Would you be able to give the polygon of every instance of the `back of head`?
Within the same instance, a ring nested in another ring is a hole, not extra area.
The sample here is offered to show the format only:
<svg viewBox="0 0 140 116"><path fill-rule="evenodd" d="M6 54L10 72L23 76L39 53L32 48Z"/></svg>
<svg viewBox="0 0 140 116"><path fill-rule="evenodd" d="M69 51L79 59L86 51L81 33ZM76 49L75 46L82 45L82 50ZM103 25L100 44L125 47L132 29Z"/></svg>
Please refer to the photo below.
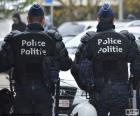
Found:
<svg viewBox="0 0 140 116"><path fill-rule="evenodd" d="M44 12L42 8L39 4L33 4L35 5L31 5L33 6L29 9L28 16L33 16L37 17L38 16L44 16Z"/></svg>
<svg viewBox="0 0 140 116"><path fill-rule="evenodd" d="M99 10L98 15L98 19L99 23L97 27L97 31L103 31L111 29L114 29L115 28L113 22L114 24L114 14L110 5L108 4L104 4Z"/></svg>
<svg viewBox="0 0 140 116"><path fill-rule="evenodd" d="M36 4L32 5L28 12L28 22L30 23L37 22L41 22L44 18L44 14L45 14L43 9L39 4Z"/></svg>
<svg viewBox="0 0 140 116"><path fill-rule="evenodd" d="M100 9L98 13L98 17L101 18L105 18L114 17L114 16L111 6L108 4L104 4Z"/></svg>

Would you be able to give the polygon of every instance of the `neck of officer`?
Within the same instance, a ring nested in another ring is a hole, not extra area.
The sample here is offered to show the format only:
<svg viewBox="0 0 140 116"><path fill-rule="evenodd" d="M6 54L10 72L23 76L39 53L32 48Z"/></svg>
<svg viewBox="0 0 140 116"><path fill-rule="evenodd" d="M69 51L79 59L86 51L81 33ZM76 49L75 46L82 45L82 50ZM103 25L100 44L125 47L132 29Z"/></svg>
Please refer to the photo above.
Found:
<svg viewBox="0 0 140 116"><path fill-rule="evenodd" d="M107 20L103 20L99 21L99 22L97 26L97 32L101 32L105 31L114 30L115 29L115 25L113 24L114 23Z"/></svg>
<svg viewBox="0 0 140 116"><path fill-rule="evenodd" d="M39 23L35 22L31 23L30 22L27 26L26 31L44 31L44 30L43 26Z"/></svg>

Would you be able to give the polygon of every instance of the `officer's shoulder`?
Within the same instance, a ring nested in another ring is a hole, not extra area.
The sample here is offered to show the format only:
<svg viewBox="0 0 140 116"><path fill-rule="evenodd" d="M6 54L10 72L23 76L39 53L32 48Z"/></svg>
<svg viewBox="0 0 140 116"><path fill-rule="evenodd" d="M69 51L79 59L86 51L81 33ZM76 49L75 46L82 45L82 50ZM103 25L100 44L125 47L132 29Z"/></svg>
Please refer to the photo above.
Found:
<svg viewBox="0 0 140 116"><path fill-rule="evenodd" d="M82 44L83 43L87 43L90 39L94 38L94 37L96 34L96 32L92 31L88 31L90 32L86 32L86 33L81 39Z"/></svg>
<svg viewBox="0 0 140 116"><path fill-rule="evenodd" d="M128 41L126 40L128 39L124 36L125 35L121 33L113 30L108 31L98 32L95 37L96 39L101 38L102 39L107 36L107 37L111 37L112 39L112 37L117 38L119 37L120 39Z"/></svg>
<svg viewBox="0 0 140 116"><path fill-rule="evenodd" d="M48 30L48 32L46 32L50 37L56 41L62 41L62 36L59 34L60 33L54 30Z"/></svg>
<svg viewBox="0 0 140 116"><path fill-rule="evenodd" d="M122 36L132 41L135 41L135 36L133 34L126 30L123 30L119 32Z"/></svg>
<svg viewBox="0 0 140 116"><path fill-rule="evenodd" d="M12 31L8 34L5 36L4 41L7 42L11 40L15 37L21 34L21 32L16 30L17 31Z"/></svg>

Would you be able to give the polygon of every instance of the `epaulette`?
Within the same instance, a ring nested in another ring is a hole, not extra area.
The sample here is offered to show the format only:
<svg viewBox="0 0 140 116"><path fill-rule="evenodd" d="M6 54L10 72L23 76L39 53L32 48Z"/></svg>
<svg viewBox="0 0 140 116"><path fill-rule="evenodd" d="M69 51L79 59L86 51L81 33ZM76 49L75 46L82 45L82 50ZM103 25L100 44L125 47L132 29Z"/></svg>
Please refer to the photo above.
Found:
<svg viewBox="0 0 140 116"><path fill-rule="evenodd" d="M4 40L5 42L10 41L13 37L18 35L22 33L21 32L16 30L17 31L12 31L7 35L5 36Z"/></svg>
<svg viewBox="0 0 140 116"><path fill-rule="evenodd" d="M57 41L62 41L62 36L57 32L53 30L50 30L46 33L49 33L47 34L51 36L51 37Z"/></svg>
<svg viewBox="0 0 140 116"><path fill-rule="evenodd" d="M120 34L123 36L128 38L129 40L134 41L135 41L135 36L131 33L126 30L122 30L121 32L120 30Z"/></svg>
<svg viewBox="0 0 140 116"><path fill-rule="evenodd" d="M81 42L84 43L86 43L96 35L96 32L92 31L87 32L81 39Z"/></svg>

